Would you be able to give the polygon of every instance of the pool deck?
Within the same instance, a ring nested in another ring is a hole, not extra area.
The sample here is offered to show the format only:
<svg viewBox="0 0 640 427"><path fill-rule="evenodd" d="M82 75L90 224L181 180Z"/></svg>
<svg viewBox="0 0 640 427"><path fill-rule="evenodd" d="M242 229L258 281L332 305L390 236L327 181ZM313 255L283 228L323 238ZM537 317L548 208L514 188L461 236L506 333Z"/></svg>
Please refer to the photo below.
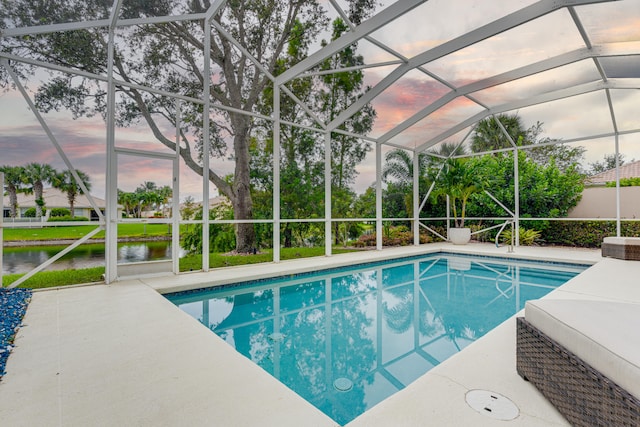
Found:
<svg viewBox="0 0 640 427"><path fill-rule="evenodd" d="M105 285L82 286L35 292L15 341L15 347L8 361L6 374L0 382L0 425L12 426L337 426L335 422L238 353L205 327L162 297L161 293L239 281L443 250L454 252L507 255L506 248L485 244L458 245L432 244L418 247L396 248L266 264L219 269L208 273L192 273L169 277L147 277ZM515 371L515 319L511 318L482 338L438 366L410 385L349 423L349 427L372 426L495 426L564 426L569 425L534 387L520 378ZM640 303L640 262L601 258L600 251L559 248L519 247L511 257L596 264L550 294L546 298L600 299ZM477 412L465 403L465 394L472 389L485 389L505 395L519 407L519 416L511 421L499 421Z"/></svg>

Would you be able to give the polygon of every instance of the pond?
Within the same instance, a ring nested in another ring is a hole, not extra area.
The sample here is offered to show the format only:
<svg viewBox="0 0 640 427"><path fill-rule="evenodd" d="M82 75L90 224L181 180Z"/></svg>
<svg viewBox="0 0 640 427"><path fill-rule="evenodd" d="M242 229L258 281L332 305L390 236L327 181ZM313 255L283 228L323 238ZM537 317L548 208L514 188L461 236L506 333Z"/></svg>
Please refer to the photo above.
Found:
<svg viewBox="0 0 640 427"><path fill-rule="evenodd" d="M5 247L3 257L3 274L25 273L49 259L67 246L61 245L49 245L43 246ZM118 263L124 263L171 259L172 246L170 241L150 241L146 242L130 242L118 244ZM48 270L78 269L105 266L105 245L100 243L81 245L48 267ZM186 253L180 248L180 258Z"/></svg>

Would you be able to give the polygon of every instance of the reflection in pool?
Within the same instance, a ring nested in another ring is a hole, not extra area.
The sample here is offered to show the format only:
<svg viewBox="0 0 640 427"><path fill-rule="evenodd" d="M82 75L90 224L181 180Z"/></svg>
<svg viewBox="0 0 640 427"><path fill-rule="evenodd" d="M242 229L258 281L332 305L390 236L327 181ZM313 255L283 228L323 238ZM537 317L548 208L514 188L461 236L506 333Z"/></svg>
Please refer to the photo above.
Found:
<svg viewBox="0 0 640 427"><path fill-rule="evenodd" d="M475 258L445 254L357 266L350 270L340 269L263 281L254 284L167 295L171 301L204 324L236 349L339 423L344 424L412 382L433 367L459 351L519 311L527 300L540 298L587 267L500 260L496 258Z"/></svg>

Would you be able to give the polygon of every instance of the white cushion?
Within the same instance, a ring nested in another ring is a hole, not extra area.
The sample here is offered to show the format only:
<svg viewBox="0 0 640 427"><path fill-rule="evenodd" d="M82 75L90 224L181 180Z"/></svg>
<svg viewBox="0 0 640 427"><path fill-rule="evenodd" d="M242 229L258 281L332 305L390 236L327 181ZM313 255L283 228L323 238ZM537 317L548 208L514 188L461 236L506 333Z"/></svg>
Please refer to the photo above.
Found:
<svg viewBox="0 0 640 427"><path fill-rule="evenodd" d="M602 242L608 244L621 245L632 246L636 246L640 245L640 237L605 237Z"/></svg>
<svg viewBox="0 0 640 427"><path fill-rule="evenodd" d="M587 300L565 300L544 299L527 302L525 306L525 319L548 336L636 397L640 399L640 304Z"/></svg>

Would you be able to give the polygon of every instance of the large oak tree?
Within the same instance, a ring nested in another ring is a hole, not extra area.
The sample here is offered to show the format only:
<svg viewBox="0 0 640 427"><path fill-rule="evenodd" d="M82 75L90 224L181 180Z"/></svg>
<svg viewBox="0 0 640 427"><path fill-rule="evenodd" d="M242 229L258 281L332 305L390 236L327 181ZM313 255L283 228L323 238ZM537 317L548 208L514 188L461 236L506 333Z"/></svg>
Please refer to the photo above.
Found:
<svg viewBox="0 0 640 427"><path fill-rule="evenodd" d="M121 27L117 30L114 69L115 79L201 99L204 85L203 61L204 37L211 40L210 55L213 73L209 95L212 101L228 109L218 109L211 125L209 141L202 141L202 105L185 103L184 108L180 154L186 165L198 174L206 176L233 204L235 220L251 219L253 207L250 189L250 157L249 148L254 118L241 112L254 112L263 91L270 81L267 73L273 73L290 40L294 25L301 26L306 35L317 34L326 23L319 0L273 0L251 1L228 0L214 16L211 34L204 34L204 21L180 21ZM3 50L23 56L91 73L107 75L107 32L103 26L89 29L57 32L3 39ZM14 0L2 2L0 24L18 27L108 19L113 0ZM106 113L105 86L93 79L73 74L54 73L51 79L39 86L35 102L42 111L68 109L77 117ZM174 139L163 134L163 125L175 123L175 107L172 99L133 87L117 86L116 123L120 126L128 126L144 120L159 142L170 149L175 149ZM121 6L120 19L206 12L212 4L209 0L178 0L132 1L124 0ZM202 169L203 143L209 144L211 155L221 157L229 155L236 162L232 180L225 180L222 172ZM253 224L241 223L236 226L236 250L243 252L250 251L256 242ZM34 74L35 68L15 61L12 65L23 78ZM237 49L226 35L235 39L245 50ZM7 75L0 73L0 78L7 80ZM262 66L257 66L251 56Z"/></svg>

